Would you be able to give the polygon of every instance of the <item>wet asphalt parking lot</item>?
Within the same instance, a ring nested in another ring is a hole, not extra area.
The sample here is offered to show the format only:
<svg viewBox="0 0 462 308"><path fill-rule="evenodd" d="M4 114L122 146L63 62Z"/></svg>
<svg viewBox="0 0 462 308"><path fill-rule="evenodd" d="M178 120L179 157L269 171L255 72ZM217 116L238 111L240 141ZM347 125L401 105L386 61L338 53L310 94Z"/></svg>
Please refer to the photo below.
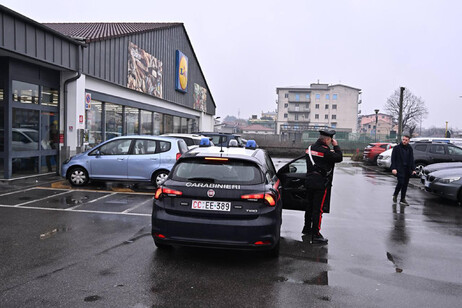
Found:
<svg viewBox="0 0 462 308"><path fill-rule="evenodd" d="M418 179L412 179L408 192L408 207L392 204L391 196L396 180L390 173L347 160L338 166L335 173L331 213L323 216L322 234L330 240L328 245L312 245L300 232L303 226L303 213L283 210L281 256L275 260L256 253L176 247L167 251L157 251L150 234L150 217L154 187L113 183L98 183L79 190L73 189L57 176L0 185L0 278L0 307L306 307L460 307L462 284L462 207L429 194L421 189ZM278 168L289 160L274 158Z"/></svg>

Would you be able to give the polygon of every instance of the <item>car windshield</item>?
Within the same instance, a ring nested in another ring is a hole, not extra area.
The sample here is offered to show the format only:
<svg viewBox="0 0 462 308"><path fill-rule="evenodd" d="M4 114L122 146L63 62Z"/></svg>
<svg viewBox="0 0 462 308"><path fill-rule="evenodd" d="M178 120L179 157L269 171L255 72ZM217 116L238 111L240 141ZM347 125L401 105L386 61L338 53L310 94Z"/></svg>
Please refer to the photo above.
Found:
<svg viewBox="0 0 462 308"><path fill-rule="evenodd" d="M206 182L232 184L250 185L255 184L260 184L264 182L264 178L260 170L257 165L251 162L240 160L209 160L202 158L184 160L178 163L172 173L172 179L177 181L188 182Z"/></svg>

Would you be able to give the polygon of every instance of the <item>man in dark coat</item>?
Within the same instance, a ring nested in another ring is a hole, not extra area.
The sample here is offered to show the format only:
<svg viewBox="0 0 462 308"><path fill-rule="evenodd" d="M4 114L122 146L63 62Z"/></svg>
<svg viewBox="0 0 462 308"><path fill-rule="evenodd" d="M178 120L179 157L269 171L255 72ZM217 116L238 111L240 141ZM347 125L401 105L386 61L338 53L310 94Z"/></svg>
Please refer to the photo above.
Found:
<svg viewBox="0 0 462 308"><path fill-rule="evenodd" d="M412 147L409 145L410 137L409 135L403 135L401 143L393 148L392 152L391 161L391 165L392 173L397 176L398 182L395 188L393 196L393 202L396 203L399 192L401 192L400 205L409 205L405 198L410 177L415 173L415 165Z"/></svg>
<svg viewBox="0 0 462 308"><path fill-rule="evenodd" d="M318 243L325 244L328 240L322 236L320 232L322 216L326 200L329 196L334 164L343 161L343 154L337 142L333 137L336 130L320 130L320 138L306 150L307 174L306 188L307 190L307 208L305 212L305 224L302 233L312 235L312 243ZM333 150L330 149L330 144L333 144Z"/></svg>

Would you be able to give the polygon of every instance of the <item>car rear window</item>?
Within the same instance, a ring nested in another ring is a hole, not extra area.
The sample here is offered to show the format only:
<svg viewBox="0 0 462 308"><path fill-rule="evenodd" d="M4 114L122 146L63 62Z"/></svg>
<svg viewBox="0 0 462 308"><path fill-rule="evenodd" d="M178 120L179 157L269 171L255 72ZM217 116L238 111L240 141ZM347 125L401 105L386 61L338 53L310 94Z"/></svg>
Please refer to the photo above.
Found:
<svg viewBox="0 0 462 308"><path fill-rule="evenodd" d="M193 159L188 159L180 161L175 167L172 173L172 179L177 181L188 182L206 182L213 183L236 184L246 185L259 184L264 183L264 178L262 173L257 165L251 162L243 160L235 160L231 159L227 160L210 160L203 158L197 158Z"/></svg>
<svg viewBox="0 0 462 308"><path fill-rule="evenodd" d="M166 141L159 141L160 149L159 153L168 152L171 148L171 143Z"/></svg>

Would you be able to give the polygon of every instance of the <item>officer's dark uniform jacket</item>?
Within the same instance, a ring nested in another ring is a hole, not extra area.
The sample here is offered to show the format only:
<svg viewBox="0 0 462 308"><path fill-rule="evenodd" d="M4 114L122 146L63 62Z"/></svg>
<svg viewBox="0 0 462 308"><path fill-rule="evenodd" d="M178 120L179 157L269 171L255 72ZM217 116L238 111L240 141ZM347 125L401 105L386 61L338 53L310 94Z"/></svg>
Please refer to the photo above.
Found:
<svg viewBox="0 0 462 308"><path fill-rule="evenodd" d="M335 163L341 162L343 159L342 151L338 145L333 147L333 151L319 138L315 143L311 145L311 154L315 165L313 166L308 153L308 149L307 148L305 157L307 165L307 179L306 184L309 194L309 190L327 190L325 203L323 207L323 212L329 213L330 197L330 188L332 184L333 172Z"/></svg>

